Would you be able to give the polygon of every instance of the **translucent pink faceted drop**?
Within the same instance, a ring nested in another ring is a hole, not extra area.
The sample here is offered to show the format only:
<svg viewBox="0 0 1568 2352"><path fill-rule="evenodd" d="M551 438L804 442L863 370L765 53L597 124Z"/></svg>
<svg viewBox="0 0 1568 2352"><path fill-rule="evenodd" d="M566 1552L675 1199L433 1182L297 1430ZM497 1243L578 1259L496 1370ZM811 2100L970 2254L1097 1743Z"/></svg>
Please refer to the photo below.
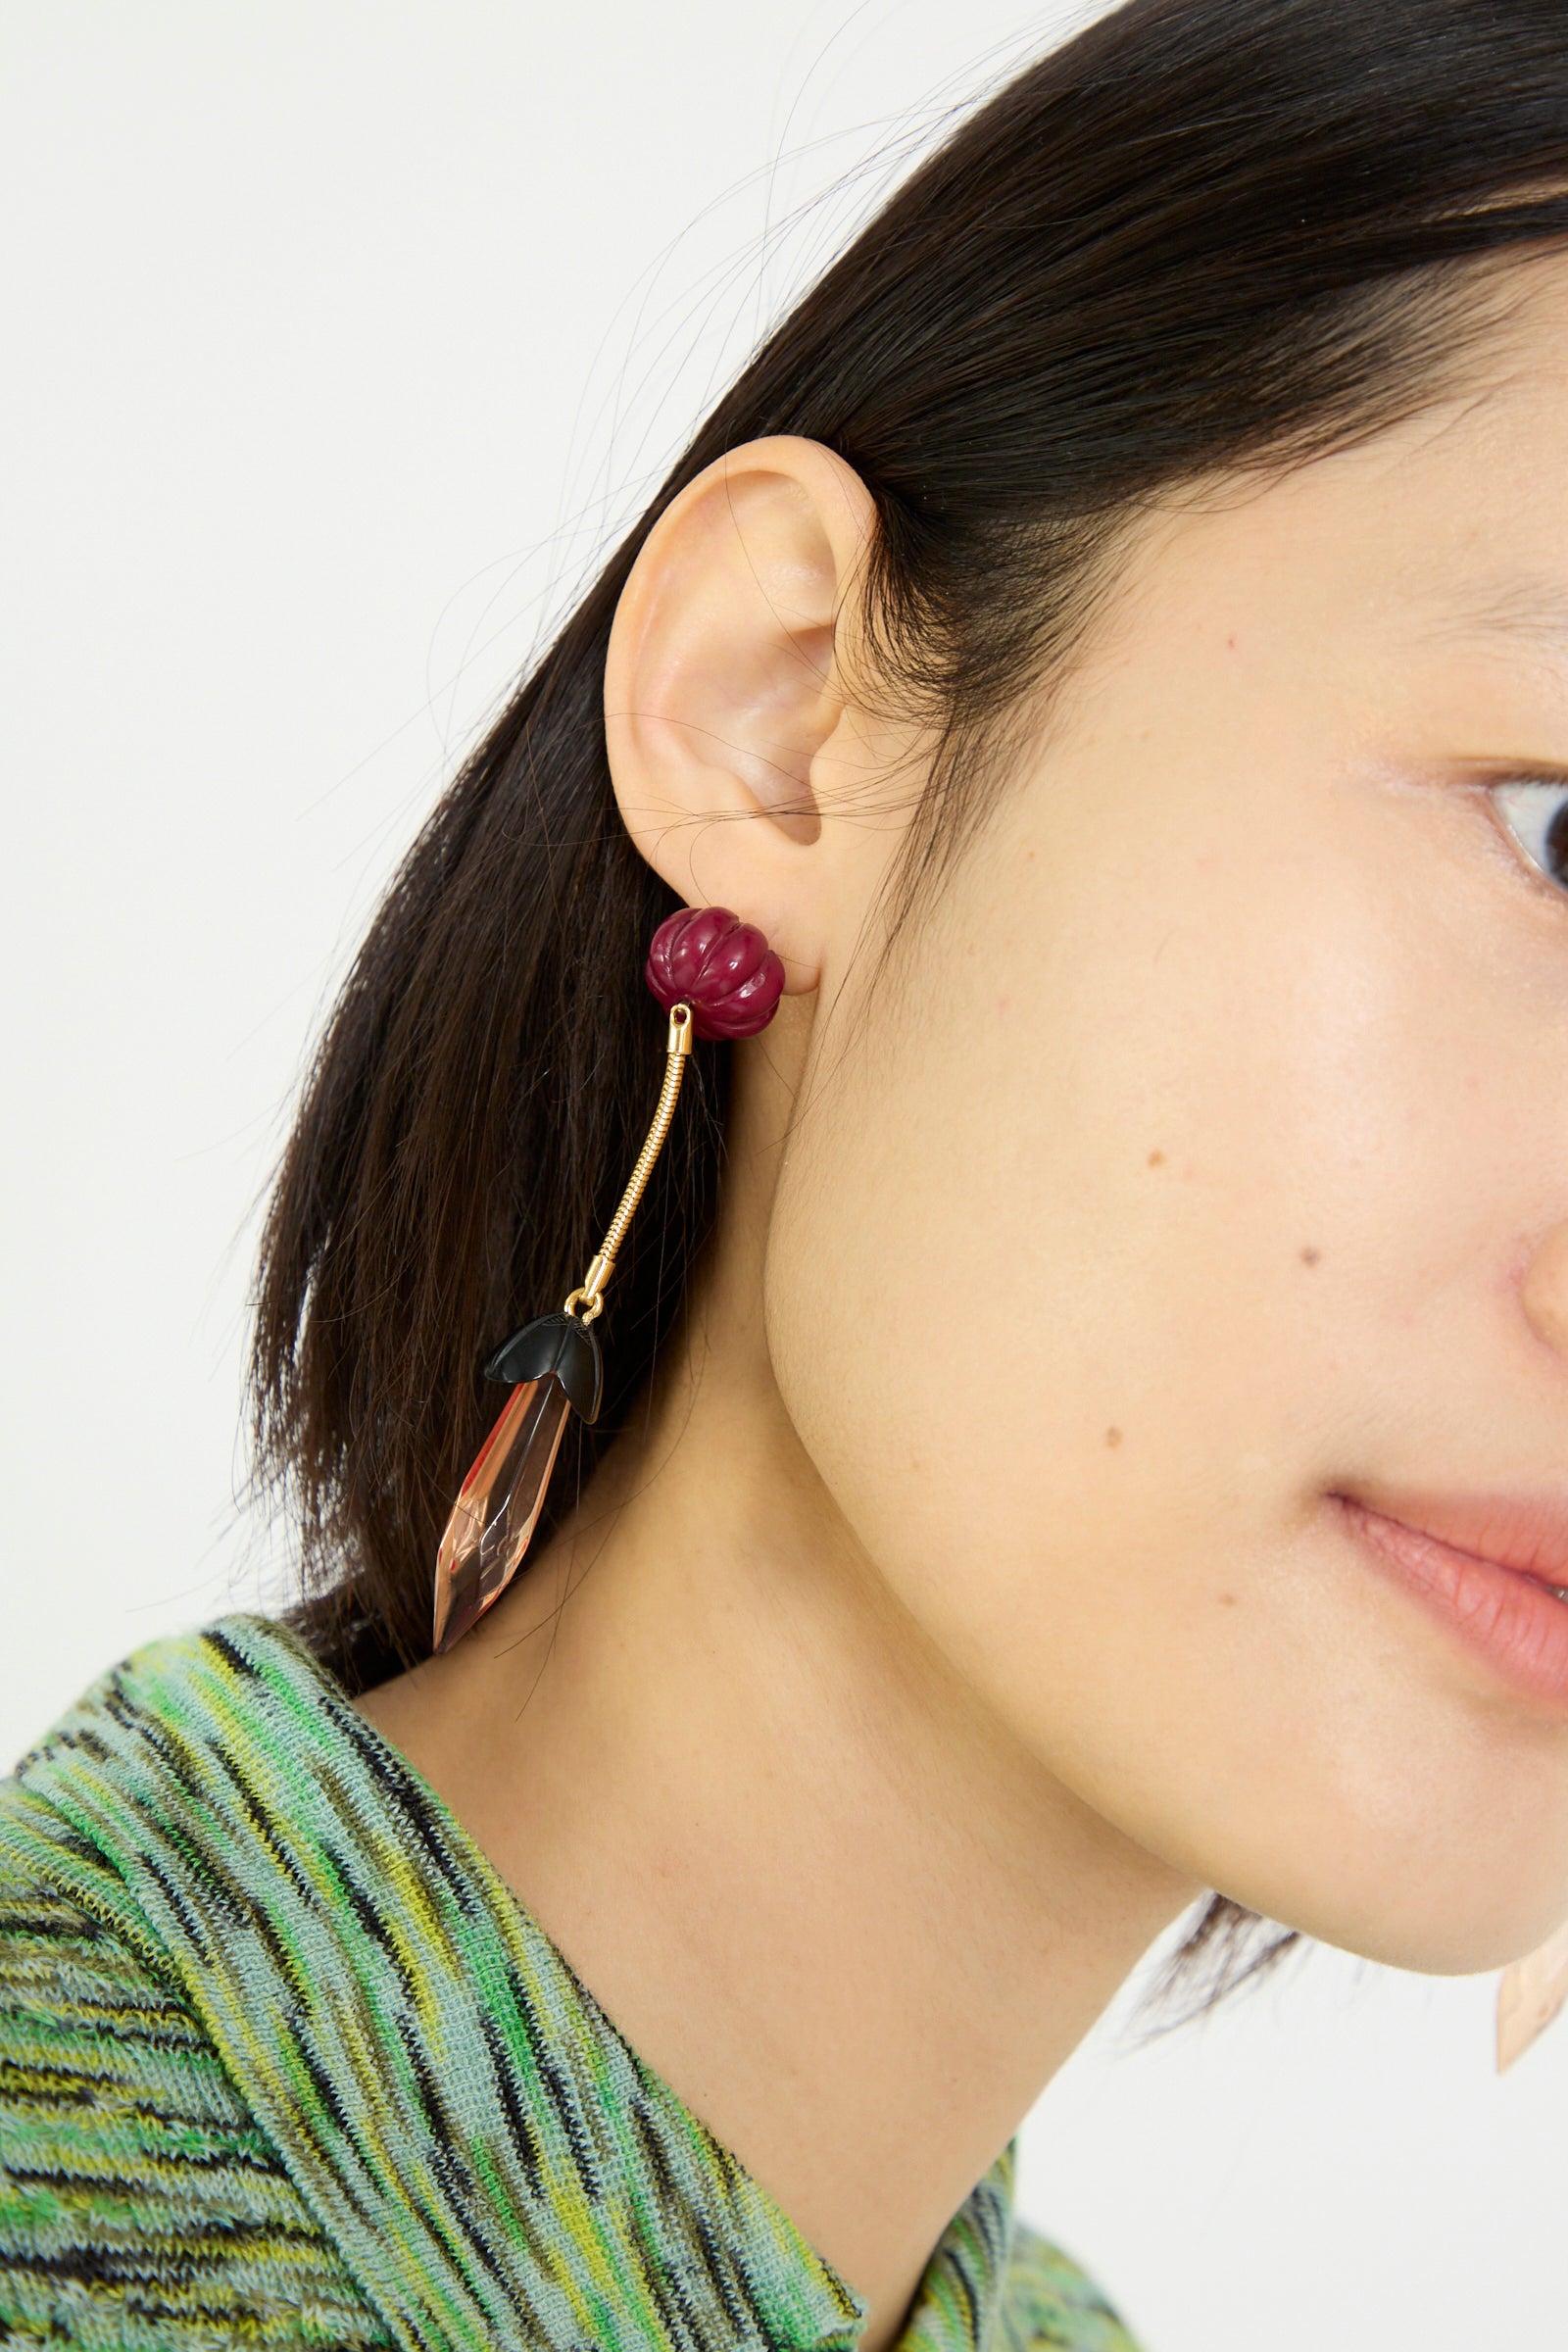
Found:
<svg viewBox="0 0 1568 2352"><path fill-rule="evenodd" d="M1568 2005L1568 1925L1563 1926L1541 1949L1504 1970L1498 1991L1496 2066L1498 2074L1508 2069Z"/></svg>
<svg viewBox="0 0 1568 2352"><path fill-rule="evenodd" d="M440 1542L435 1578L434 1650L448 1651L501 1594L520 1564L537 1521L570 1409L566 1389L554 1374L517 1384L463 1484Z"/></svg>

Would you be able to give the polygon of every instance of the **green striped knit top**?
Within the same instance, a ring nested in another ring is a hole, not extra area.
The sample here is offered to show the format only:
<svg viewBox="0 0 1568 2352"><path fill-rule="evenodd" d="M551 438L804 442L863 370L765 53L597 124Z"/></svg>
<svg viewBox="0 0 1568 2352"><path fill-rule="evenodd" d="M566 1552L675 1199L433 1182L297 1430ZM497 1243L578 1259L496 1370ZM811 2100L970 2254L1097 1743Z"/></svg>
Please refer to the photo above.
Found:
<svg viewBox="0 0 1568 2352"><path fill-rule="evenodd" d="M850 2352L865 2307L762 2188L631 2048L431 1787L356 1710L344 1686L280 1623L235 1612L198 1631L150 1642L100 1677L0 1784L0 2344L203 2352L233 2346L628 2352ZM932 2256L901 2339L901 2352L1135 2352L1119 2322L1072 2261L1014 2222L1010 2146L954 2218Z"/></svg>

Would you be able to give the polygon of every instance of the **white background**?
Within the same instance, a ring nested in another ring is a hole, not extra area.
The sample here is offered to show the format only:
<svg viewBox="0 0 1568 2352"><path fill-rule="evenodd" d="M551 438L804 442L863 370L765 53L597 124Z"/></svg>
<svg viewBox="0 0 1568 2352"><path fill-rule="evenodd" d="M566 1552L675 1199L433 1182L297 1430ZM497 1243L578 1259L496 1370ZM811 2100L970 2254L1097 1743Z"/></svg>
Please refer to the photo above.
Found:
<svg viewBox="0 0 1568 2352"><path fill-rule="evenodd" d="M0 1771L106 1665L154 1636L276 1596L279 1559L238 1510L237 1397L254 1219L313 1027L376 892L461 749L600 543L786 296L882 185L898 147L1067 18L996 0L813 0L768 13L733 0L388 0L10 1L0 22L0 205L5 225L3 645L5 1126ZM1568 2021L1501 2083L1490 2073L1492 1983L1401 1979L1316 1952L1271 1988L1147 2051L1129 2055L1113 2016L1047 2094L1026 2131L1023 2212L1090 2263L1152 2352L1528 2352L1563 2343L1568 2160Z"/></svg>

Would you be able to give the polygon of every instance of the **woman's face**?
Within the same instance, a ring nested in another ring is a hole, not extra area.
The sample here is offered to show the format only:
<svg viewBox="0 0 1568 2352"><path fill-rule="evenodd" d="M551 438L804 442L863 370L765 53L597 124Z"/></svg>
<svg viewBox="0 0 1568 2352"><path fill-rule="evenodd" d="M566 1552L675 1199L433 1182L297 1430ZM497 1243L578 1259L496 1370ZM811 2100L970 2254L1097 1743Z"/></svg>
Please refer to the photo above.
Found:
<svg viewBox="0 0 1568 2352"><path fill-rule="evenodd" d="M848 951L824 983L801 1120L785 1161L768 1248L767 1326L784 1401L843 1512L923 1628L1060 1780L1125 1832L1200 1882L1333 1942L1425 1970L1476 1970L1527 1949L1568 1909L1568 1603L1520 1578L1404 1541L1414 1585L1337 1496L1399 1517L1477 1503L1467 1544L1518 1557L1497 1498L1547 1505L1568 1544L1568 274L1538 265L1527 309L1487 392L1267 486L1166 517L1142 543L1091 656L919 925L890 985L865 997Z"/></svg>

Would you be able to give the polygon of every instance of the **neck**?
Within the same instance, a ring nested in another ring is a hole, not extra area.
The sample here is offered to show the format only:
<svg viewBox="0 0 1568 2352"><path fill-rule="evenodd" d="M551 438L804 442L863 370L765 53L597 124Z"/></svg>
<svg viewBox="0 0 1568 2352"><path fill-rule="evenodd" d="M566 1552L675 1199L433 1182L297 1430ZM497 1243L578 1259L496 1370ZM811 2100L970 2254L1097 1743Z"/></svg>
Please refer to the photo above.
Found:
<svg viewBox="0 0 1568 2352"><path fill-rule="evenodd" d="M754 1056L726 1170L726 1223L645 1418L618 1443L568 1525L458 1646L368 1695L361 1708L430 1781L642 2056L774 2196L806 2237L869 2303L865 2352L890 2345L941 2230L1151 1941L1199 1890L1097 1816L1024 1751L930 1644L855 1540L795 1435L768 1370L761 1316L762 1240L778 1132Z"/></svg>

